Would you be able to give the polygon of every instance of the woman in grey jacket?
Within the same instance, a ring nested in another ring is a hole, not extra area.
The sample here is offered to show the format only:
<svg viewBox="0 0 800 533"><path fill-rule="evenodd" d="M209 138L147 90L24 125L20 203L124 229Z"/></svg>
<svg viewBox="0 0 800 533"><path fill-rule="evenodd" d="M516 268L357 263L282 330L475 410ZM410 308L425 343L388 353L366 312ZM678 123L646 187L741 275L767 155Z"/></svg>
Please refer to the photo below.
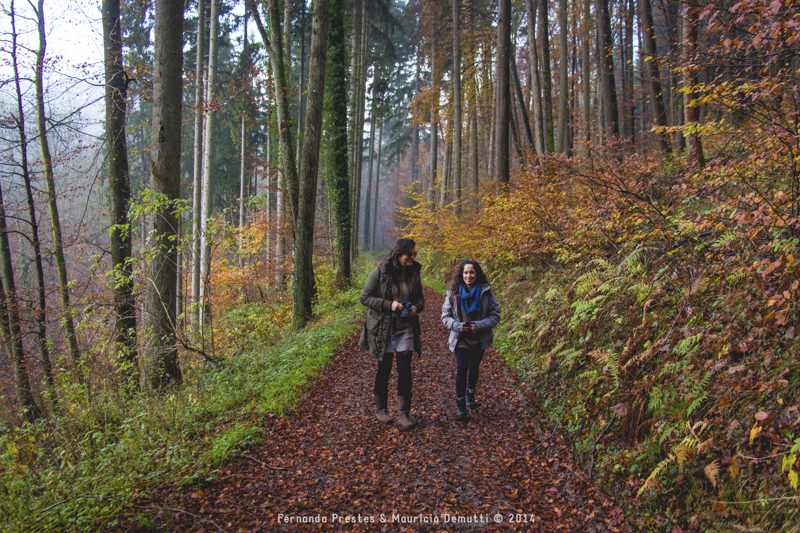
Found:
<svg viewBox="0 0 800 533"><path fill-rule="evenodd" d="M471 258L463 261L454 273L448 288L442 310L441 321L450 330L449 341L449 348L455 355L457 366L455 385L456 390L457 420L467 419L467 407L476 408L480 406L475 400L475 389L478 380L480 364L485 350L493 343L493 327L500 321L500 308L497 300L480 265Z"/></svg>
<svg viewBox="0 0 800 533"><path fill-rule="evenodd" d="M360 302L370 309L366 316L360 339L360 346L368 350L378 361L373 393L377 420L387 424L392 422L392 417L387 413L388 387L394 358L396 362L398 376L397 393L399 415L396 420L402 429L412 429L415 425L409 416L412 396L411 360L414 352L421 355L419 314L425 309L420 275L421 265L413 260L416 256L415 242L410 239L399 239L387 257L371 273L360 296Z"/></svg>

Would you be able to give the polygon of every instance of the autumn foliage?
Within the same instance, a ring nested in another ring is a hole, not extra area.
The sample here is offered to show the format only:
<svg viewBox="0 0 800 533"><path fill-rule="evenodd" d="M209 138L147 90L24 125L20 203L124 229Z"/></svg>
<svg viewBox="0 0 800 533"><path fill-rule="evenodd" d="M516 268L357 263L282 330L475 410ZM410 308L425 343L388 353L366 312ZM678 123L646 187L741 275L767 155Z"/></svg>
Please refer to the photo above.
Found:
<svg viewBox="0 0 800 533"><path fill-rule="evenodd" d="M456 218L449 209L421 202L405 211L408 233L420 240L437 277L459 259L472 256L489 266L513 319L507 322L502 349L554 421L566 427L587 467L613 492L639 497L643 506L636 511L642 527L700 527L689 516L709 512L718 517L745 516L747 522L789 531L796 524L800 443L800 393L798 316L800 200L797 44L800 10L787 2L738 2L729 11L709 4L699 14L709 40L720 44L706 54L725 54L742 67L695 87L707 120L668 130L671 135L697 133L703 140L707 165L686 167L677 157L660 156L622 142L585 146L585 157L531 156L517 159L508 192L482 191L479 208Z"/></svg>

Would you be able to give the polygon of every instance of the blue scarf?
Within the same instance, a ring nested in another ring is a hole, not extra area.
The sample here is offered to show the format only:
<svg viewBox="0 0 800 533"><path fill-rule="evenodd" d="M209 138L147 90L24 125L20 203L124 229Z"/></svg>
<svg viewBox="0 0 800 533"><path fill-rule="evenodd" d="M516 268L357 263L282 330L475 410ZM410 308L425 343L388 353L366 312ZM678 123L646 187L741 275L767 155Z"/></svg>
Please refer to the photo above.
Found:
<svg viewBox="0 0 800 533"><path fill-rule="evenodd" d="M466 284L462 282L459 286L459 294L462 307L467 314L470 314L480 312L481 308L480 293L480 288L478 283L474 284L471 290L468 290Z"/></svg>

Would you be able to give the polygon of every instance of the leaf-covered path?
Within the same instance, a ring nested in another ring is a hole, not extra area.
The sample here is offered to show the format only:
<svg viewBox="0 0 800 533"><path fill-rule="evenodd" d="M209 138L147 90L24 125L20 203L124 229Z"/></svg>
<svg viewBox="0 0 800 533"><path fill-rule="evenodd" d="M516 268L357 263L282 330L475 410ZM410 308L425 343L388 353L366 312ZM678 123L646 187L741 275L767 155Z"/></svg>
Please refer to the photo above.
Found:
<svg viewBox="0 0 800 533"><path fill-rule="evenodd" d="M483 360L477 395L481 406L468 422L455 422L454 387L455 362L446 345L446 332L438 319L442 296L426 288L426 311L422 314L423 358L414 360L414 394L412 415L419 427L407 433L378 423L374 418L371 393L375 362L351 337L298 405L286 416L273 419L266 441L220 471L213 485L170 493L159 505L183 511L173 514L169 527L175 531L477 531L625 531L622 511L604 495L594 489L557 434L543 433L527 410L501 357L489 350ZM394 395L390 394L389 411L396 415ZM397 389L393 376L389 392Z"/></svg>

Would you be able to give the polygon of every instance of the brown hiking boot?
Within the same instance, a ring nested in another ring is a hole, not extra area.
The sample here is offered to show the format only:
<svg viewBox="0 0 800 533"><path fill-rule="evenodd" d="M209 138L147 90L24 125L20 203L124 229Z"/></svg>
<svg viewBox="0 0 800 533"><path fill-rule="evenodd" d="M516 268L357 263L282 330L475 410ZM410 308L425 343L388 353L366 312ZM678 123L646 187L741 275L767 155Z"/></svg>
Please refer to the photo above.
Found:
<svg viewBox="0 0 800 533"><path fill-rule="evenodd" d="M416 425L410 417L411 397L409 396L397 396L398 404L398 409L400 414L395 421L399 424L401 430L408 430L413 429Z"/></svg>
<svg viewBox="0 0 800 533"><path fill-rule="evenodd" d="M374 394L374 401L376 412L376 418L380 423L385 424L392 424L393 418L387 413L387 395Z"/></svg>

